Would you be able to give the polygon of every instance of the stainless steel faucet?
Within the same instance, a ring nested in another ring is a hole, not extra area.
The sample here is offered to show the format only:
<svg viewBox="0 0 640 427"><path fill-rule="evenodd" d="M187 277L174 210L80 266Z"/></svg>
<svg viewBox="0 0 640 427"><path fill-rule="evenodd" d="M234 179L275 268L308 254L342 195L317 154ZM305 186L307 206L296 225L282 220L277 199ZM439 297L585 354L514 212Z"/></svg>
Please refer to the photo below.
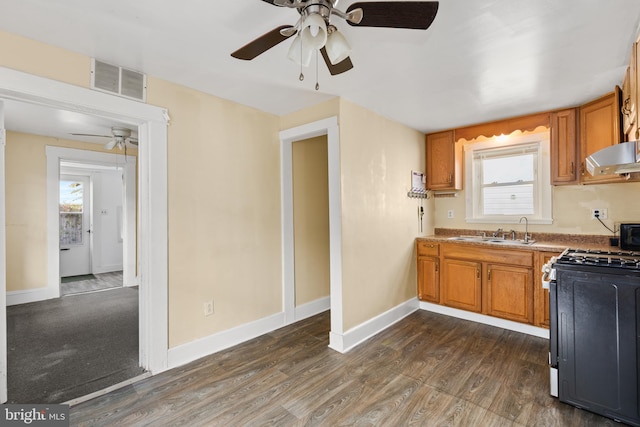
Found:
<svg viewBox="0 0 640 427"><path fill-rule="evenodd" d="M504 229L500 228L499 229L495 231L492 235L492 237L499 237L499 234L503 232L503 230Z"/></svg>
<svg viewBox="0 0 640 427"><path fill-rule="evenodd" d="M525 220L525 231L524 240L525 242L529 242L531 240L531 236L528 233L528 219L525 217L521 217L519 221L520 225L521 224L523 219Z"/></svg>

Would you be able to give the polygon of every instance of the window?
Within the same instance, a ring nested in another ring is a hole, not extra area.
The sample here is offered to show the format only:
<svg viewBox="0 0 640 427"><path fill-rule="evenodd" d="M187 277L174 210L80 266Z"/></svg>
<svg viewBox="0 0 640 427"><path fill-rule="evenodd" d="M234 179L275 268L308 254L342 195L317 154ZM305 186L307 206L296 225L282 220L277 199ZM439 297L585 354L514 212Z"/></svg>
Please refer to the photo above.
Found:
<svg viewBox="0 0 640 427"><path fill-rule="evenodd" d="M470 144L465 147L467 201L467 222L496 222L501 223L518 222L521 217L525 216L534 223L551 223L551 187L549 177L549 147L548 132L516 138L511 138L506 142L500 142L496 139L487 142Z"/></svg>
<svg viewBox="0 0 640 427"><path fill-rule="evenodd" d="M83 245L83 185L82 181L72 181L60 180L60 201L59 205L60 237L60 246L79 245Z"/></svg>

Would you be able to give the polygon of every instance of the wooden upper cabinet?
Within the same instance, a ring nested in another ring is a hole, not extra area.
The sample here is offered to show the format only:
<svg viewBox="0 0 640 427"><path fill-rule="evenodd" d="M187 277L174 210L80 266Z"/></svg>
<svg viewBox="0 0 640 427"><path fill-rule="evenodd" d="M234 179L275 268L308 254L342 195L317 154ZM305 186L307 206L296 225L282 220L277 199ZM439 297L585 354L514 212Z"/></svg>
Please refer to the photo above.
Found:
<svg viewBox="0 0 640 427"><path fill-rule="evenodd" d="M612 176L609 175L593 177L586 169L585 158L590 155L602 149L616 144L621 142L620 105L621 92L618 86L615 91L584 105L579 108L580 138L580 182L585 183L608 182L619 182L624 179L616 175Z"/></svg>
<svg viewBox="0 0 640 427"><path fill-rule="evenodd" d="M637 127L636 126L636 121L637 117L635 109L635 81L636 79L635 72L630 65L627 68L623 82L622 91L622 105L621 109L622 117L622 132L624 135L624 140L634 140ZM636 63L633 58L636 55L632 55L632 63ZM632 89L632 79L634 82L634 89Z"/></svg>
<svg viewBox="0 0 640 427"><path fill-rule="evenodd" d="M433 190L462 190L462 152L461 145L455 143L454 131L446 131L427 135L426 138L426 168L427 188Z"/></svg>
<svg viewBox="0 0 640 427"><path fill-rule="evenodd" d="M577 109L568 109L552 113L550 118L551 138L551 180L552 184L557 185L574 184L578 182L578 149L577 126Z"/></svg>

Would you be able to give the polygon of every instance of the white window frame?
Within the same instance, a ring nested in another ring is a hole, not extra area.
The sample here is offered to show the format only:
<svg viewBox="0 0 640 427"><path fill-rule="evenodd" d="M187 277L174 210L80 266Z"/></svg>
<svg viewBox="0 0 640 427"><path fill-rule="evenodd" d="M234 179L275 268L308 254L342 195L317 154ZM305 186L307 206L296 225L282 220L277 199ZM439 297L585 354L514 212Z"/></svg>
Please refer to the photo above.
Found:
<svg viewBox="0 0 640 427"><path fill-rule="evenodd" d="M484 142L466 144L464 147L465 155L466 223L497 223L501 224L518 223L521 217L526 216L530 224L552 224L552 187L550 181L550 155L549 132L545 132L513 137L496 137ZM484 215L480 206L481 200L480 194L481 188L474 160L474 153L479 150L506 148L518 145L538 144L536 183L534 186L534 215Z"/></svg>

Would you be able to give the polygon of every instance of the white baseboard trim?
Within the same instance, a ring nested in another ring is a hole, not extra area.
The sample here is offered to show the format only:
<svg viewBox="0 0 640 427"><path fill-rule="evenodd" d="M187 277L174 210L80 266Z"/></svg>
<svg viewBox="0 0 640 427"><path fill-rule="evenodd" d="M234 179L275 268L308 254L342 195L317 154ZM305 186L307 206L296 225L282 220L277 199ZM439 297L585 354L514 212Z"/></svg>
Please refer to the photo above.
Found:
<svg viewBox="0 0 640 427"><path fill-rule="evenodd" d="M295 311L294 318L296 322L313 316L324 312L330 309L330 298L331 297L327 296L296 307L295 306Z"/></svg>
<svg viewBox="0 0 640 427"><path fill-rule="evenodd" d="M27 303L36 302L59 297L59 292L46 287L44 288L39 288L26 290L12 291L8 291L6 294L6 302L7 306L19 305Z"/></svg>
<svg viewBox="0 0 640 427"><path fill-rule="evenodd" d="M168 350L168 369L178 367L198 359L223 350L265 334L285 326L285 319L283 312L251 322L175 347Z"/></svg>
<svg viewBox="0 0 640 427"><path fill-rule="evenodd" d="M542 338L549 339L549 330L547 329L508 320L462 310L431 303L420 301L419 306L420 309L449 316L497 327L530 335Z"/></svg>
<svg viewBox="0 0 640 427"><path fill-rule="evenodd" d="M330 340L329 347L341 353L346 353L361 343L396 323L417 310L419 307L417 298L413 298L353 328L343 334L330 333Z"/></svg>

